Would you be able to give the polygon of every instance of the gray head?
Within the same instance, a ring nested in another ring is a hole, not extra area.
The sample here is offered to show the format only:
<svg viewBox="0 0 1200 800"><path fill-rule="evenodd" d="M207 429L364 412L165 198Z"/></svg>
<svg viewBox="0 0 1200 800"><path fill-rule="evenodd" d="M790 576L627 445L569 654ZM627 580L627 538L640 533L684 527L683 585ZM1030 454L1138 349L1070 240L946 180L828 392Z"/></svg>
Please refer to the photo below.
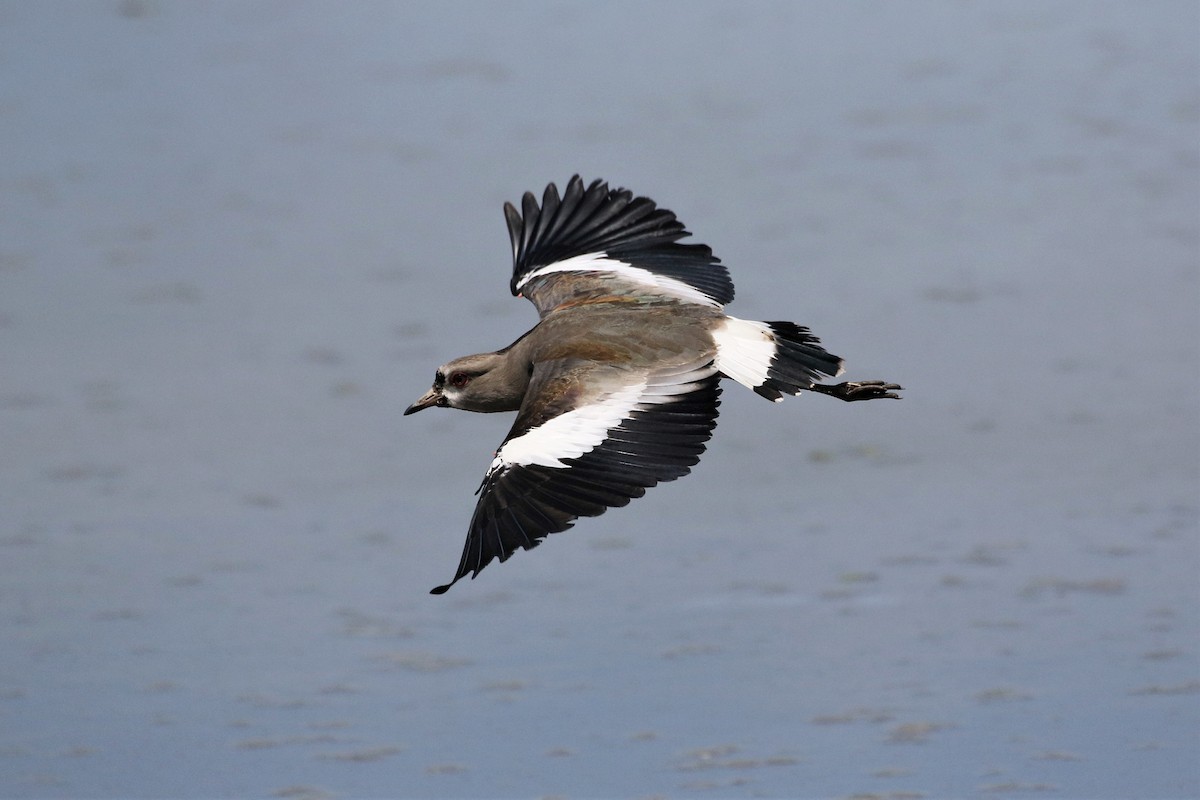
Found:
<svg viewBox="0 0 1200 800"><path fill-rule="evenodd" d="M432 387L403 412L407 415L431 406L447 407L479 412L513 411L518 409L528 384L528 371L519 365L509 363L506 350L500 352L471 355L452 360L438 369Z"/></svg>

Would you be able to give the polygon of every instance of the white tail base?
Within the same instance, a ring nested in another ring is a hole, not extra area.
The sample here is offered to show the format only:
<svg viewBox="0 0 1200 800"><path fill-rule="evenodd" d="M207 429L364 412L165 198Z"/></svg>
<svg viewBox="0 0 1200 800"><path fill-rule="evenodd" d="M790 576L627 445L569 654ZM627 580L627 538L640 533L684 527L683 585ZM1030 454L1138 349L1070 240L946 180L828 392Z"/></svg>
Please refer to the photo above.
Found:
<svg viewBox="0 0 1200 800"><path fill-rule="evenodd" d="M720 372L732 379L752 389L766 382L770 365L777 350L774 334L766 323L727 317L722 324L713 329L713 339L717 349L715 365Z"/></svg>

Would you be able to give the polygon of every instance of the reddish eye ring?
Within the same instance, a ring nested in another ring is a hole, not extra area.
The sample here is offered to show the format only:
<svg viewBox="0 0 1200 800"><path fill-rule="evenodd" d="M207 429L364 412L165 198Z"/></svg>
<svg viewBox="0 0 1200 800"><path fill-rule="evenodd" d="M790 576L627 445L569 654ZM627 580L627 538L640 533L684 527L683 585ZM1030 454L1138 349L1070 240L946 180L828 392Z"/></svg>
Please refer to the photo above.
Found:
<svg viewBox="0 0 1200 800"><path fill-rule="evenodd" d="M450 385L456 388L461 388L467 385L470 379L465 373L459 372L451 374L449 381Z"/></svg>

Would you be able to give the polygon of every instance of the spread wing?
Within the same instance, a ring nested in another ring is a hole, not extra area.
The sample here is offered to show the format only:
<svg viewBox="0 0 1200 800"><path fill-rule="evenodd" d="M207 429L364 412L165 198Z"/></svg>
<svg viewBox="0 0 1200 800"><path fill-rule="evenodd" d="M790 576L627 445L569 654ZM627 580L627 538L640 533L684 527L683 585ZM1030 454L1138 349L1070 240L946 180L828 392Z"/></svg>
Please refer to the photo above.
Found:
<svg viewBox="0 0 1200 800"><path fill-rule="evenodd" d="M563 359L537 365L519 415L483 479L458 570L450 583L433 589L439 595L468 573L473 577L495 558L504 561L518 548L531 549L549 534L566 530L580 516L595 516L643 495L648 487L686 475L701 456L716 424L720 377L710 361L664 369L642 375L576 359Z"/></svg>
<svg viewBox="0 0 1200 800"><path fill-rule="evenodd" d="M504 209L513 249L514 269L510 287L514 296L527 296L544 316L562 305L624 297L656 297L720 307L734 299L734 288L727 270L704 244L681 244L677 241L690 235L671 211L657 207L648 197L635 197L626 189L609 190L608 184L597 179L586 188L578 175L571 178L562 197L553 182L546 187L540 208L533 193L524 194L521 211L506 202Z"/></svg>

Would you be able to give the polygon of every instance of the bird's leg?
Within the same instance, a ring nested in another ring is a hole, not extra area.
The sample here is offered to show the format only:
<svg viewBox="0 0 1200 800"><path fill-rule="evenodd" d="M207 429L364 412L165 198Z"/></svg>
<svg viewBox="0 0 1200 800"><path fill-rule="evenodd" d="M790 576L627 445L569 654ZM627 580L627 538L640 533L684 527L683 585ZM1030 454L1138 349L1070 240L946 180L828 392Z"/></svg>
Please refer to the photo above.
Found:
<svg viewBox="0 0 1200 800"><path fill-rule="evenodd" d="M844 382L834 385L813 384L808 390L831 396L849 402L882 398L901 399L895 391L902 390L901 385L875 380L869 381Z"/></svg>

